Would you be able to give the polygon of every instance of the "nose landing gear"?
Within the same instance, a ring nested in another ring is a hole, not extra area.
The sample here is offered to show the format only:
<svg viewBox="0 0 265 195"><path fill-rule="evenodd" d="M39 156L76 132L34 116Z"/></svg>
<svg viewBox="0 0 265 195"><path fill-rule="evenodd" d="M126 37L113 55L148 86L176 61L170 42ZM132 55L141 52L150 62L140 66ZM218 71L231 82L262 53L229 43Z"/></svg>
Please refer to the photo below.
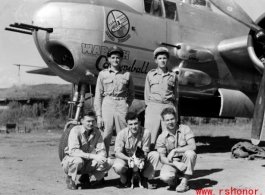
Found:
<svg viewBox="0 0 265 195"><path fill-rule="evenodd" d="M64 151L65 149L68 145L68 139L71 129L75 126L81 124L80 120L84 109L85 97L86 91L88 86L84 84L80 85L75 85L73 84L74 91L72 99L72 101L68 102L70 105L68 117L69 117L69 121L66 124L64 128L64 131L60 139L58 151L60 160L62 161L62 160L65 156L66 155ZM92 98L92 93L91 86L89 86L90 98ZM72 118L73 116L74 114L74 118Z"/></svg>

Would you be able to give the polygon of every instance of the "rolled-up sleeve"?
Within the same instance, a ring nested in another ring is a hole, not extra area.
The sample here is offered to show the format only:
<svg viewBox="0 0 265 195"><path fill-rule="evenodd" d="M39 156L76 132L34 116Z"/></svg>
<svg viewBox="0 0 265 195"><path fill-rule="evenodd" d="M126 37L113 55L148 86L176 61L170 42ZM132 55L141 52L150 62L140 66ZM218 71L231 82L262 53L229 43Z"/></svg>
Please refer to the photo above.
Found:
<svg viewBox="0 0 265 195"><path fill-rule="evenodd" d="M123 152L125 146L125 142L123 136L124 138L124 131L120 131L117 136L116 139L115 143L115 147L114 151L115 153L119 152Z"/></svg>
<svg viewBox="0 0 265 195"><path fill-rule="evenodd" d="M103 85L101 77L101 71L98 76L97 81L95 93L94 104L95 111L97 116L102 116L102 99L103 89Z"/></svg>
<svg viewBox="0 0 265 195"><path fill-rule="evenodd" d="M145 152L149 152L150 151L151 137L151 133L149 131L145 131L144 136L143 145L142 150Z"/></svg>
<svg viewBox="0 0 265 195"><path fill-rule="evenodd" d="M163 137L160 135L157 140L156 144L157 150L160 154L165 154L165 156L167 152L166 145L164 137Z"/></svg>
<svg viewBox="0 0 265 195"><path fill-rule="evenodd" d="M185 126L185 140L188 141L190 139L195 137L193 131L187 126Z"/></svg>
<svg viewBox="0 0 265 195"><path fill-rule="evenodd" d="M135 90L132 75L131 77L131 73L129 77L128 94L127 101L127 102L130 107L135 97Z"/></svg>
<svg viewBox="0 0 265 195"><path fill-rule="evenodd" d="M81 148L80 143L78 138L81 136L79 135L77 129L73 128L70 133L68 139L68 145L69 151L69 155L75 157L79 157L87 159L89 158L89 154L84 152L79 148Z"/></svg>

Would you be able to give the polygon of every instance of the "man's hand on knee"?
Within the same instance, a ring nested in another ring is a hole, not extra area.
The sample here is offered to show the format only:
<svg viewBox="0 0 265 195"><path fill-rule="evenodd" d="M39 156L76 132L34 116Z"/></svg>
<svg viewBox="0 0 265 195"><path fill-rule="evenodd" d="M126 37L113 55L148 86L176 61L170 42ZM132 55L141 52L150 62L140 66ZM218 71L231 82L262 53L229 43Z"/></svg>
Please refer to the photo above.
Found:
<svg viewBox="0 0 265 195"><path fill-rule="evenodd" d="M184 171L187 169L187 165L181 162L175 161L173 161L173 163L177 169L183 172Z"/></svg>
<svg viewBox="0 0 265 195"><path fill-rule="evenodd" d="M90 154L90 158L97 161L99 164L104 164L107 160L108 159L100 155L94 154Z"/></svg>

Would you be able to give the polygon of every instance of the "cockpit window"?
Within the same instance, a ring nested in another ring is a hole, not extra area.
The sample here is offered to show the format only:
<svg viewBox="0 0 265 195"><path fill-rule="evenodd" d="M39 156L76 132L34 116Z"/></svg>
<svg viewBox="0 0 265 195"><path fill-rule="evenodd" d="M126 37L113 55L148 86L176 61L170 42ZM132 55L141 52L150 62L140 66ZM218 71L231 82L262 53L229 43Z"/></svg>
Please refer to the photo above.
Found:
<svg viewBox="0 0 265 195"><path fill-rule="evenodd" d="M144 0L145 8L146 13L153 14L151 15L158 16L162 16L162 7L161 0Z"/></svg>
<svg viewBox="0 0 265 195"><path fill-rule="evenodd" d="M168 1L163 1L165 2L165 6L166 18L173 20L178 20L177 14L177 10L176 3Z"/></svg>

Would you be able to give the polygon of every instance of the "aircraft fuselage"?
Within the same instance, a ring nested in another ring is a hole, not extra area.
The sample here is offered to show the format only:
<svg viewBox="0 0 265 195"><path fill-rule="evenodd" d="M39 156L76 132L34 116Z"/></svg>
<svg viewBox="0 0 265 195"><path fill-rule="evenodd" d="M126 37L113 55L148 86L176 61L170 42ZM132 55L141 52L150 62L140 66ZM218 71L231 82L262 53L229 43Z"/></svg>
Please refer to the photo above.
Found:
<svg viewBox="0 0 265 195"><path fill-rule="evenodd" d="M144 8L136 10L121 2L113 0L84 1L80 0L51 1L43 5L34 15L33 25L54 29L51 34L44 31L34 31L33 35L37 47L42 57L51 70L64 80L77 84L88 84L95 85L98 73L108 65L106 55L108 48L114 45L118 45L124 50L123 69L130 71L134 79L134 83L138 94L143 95L146 74L150 70L156 68L153 57L153 51L163 43L187 47L187 53L182 54L178 49L172 46L168 47L171 54L169 65L171 69L179 72L180 77L180 97L200 99L206 99L215 95L219 88L243 91L254 102L261 77L259 72L255 69L250 60L238 60L239 64L223 58L218 51L218 44L224 40L241 37L242 45L247 44L247 37L249 29L231 18L213 12L209 10L176 1L177 9L177 20L166 19L165 15L160 17L145 13ZM247 48L239 50L244 57L247 52ZM202 51L202 58L198 53Z"/></svg>

